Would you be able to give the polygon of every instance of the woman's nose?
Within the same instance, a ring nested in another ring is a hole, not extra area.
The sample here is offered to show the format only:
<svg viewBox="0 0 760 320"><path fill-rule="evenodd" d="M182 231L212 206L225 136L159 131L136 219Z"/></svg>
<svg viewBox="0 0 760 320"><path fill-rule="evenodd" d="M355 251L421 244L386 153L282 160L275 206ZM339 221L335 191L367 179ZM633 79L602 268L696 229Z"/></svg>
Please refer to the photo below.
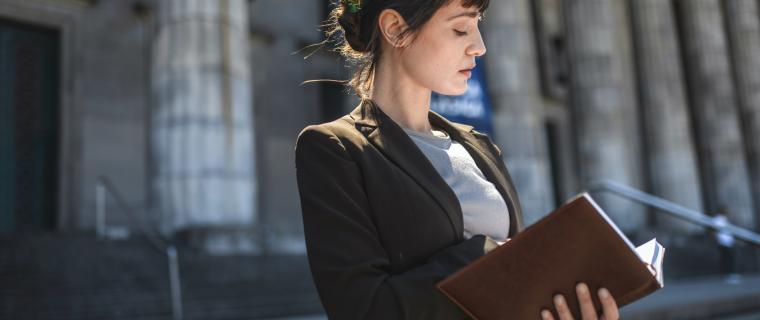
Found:
<svg viewBox="0 0 760 320"><path fill-rule="evenodd" d="M478 30L477 35L475 42L472 46L470 46L468 54L476 56L481 56L485 54L486 52L486 48L481 34Z"/></svg>

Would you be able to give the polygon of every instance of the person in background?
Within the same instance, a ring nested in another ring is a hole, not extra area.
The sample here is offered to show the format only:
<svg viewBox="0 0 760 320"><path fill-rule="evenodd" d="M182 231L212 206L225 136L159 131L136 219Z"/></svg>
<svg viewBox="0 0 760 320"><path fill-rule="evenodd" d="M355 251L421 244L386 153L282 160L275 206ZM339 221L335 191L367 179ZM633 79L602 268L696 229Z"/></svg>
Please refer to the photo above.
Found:
<svg viewBox="0 0 760 320"><path fill-rule="evenodd" d="M720 257L720 273L726 275L725 281L731 283L736 283L740 278L740 274L736 273L735 240L732 234L721 229L720 228L730 225L727 216L728 208L722 205L712 217L713 224L719 229L711 229L710 232L718 245Z"/></svg>

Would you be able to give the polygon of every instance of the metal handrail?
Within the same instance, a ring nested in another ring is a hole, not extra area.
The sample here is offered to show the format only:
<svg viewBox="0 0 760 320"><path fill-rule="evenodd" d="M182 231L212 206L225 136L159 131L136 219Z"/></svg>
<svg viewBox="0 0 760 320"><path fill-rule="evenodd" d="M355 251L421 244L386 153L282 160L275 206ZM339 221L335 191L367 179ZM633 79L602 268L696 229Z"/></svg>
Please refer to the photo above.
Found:
<svg viewBox="0 0 760 320"><path fill-rule="evenodd" d="M172 311L173 319L180 320L183 318L182 309L181 286L181 281L179 271L178 255L175 247L154 228L149 227L138 218L133 209L126 203L118 190L107 176L100 175L96 181L96 234L98 238L104 238L106 235L106 220L107 216L106 203L106 196L110 194L119 208L123 211L130 223L135 226L149 241L153 247L161 253L166 255L168 262L169 280L172 302Z"/></svg>
<svg viewBox="0 0 760 320"><path fill-rule="evenodd" d="M646 193L642 191L613 181L602 180L590 183L589 192L608 192L627 199L639 202L658 209L665 213L682 220L707 227L719 230L730 234L753 245L760 246L760 234L754 232L750 230L728 223L725 225L718 225L713 222L711 218L703 213L690 209L668 200Z"/></svg>

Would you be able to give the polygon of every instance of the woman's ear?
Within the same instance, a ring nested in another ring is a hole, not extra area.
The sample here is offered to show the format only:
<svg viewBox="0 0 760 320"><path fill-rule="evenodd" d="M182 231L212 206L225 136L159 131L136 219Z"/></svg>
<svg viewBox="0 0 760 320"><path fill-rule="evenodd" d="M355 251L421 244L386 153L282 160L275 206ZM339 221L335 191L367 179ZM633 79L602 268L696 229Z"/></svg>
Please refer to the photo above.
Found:
<svg viewBox="0 0 760 320"><path fill-rule="evenodd" d="M378 19L379 29L384 39L394 47L402 47L406 44L399 37L404 30L408 27L403 17L394 9L384 9L379 15Z"/></svg>

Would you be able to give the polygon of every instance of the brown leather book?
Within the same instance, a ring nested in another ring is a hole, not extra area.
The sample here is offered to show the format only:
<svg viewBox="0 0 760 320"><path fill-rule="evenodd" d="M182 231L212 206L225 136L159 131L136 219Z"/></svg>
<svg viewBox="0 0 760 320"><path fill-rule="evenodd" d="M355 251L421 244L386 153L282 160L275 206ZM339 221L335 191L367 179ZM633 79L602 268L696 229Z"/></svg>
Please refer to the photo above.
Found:
<svg viewBox="0 0 760 320"><path fill-rule="evenodd" d="M437 283L438 288L474 319L484 320L501 319L541 319L540 311L546 307L559 319L552 299L555 294L561 293L565 298L575 319L582 319L575 292L575 284L585 282L592 291L593 300L598 314L602 315L602 307L596 292L601 287L606 287L611 293L620 308L645 296L664 286L662 274L662 263L665 249L654 239L637 248L633 245L595 202L588 193L581 193L539 221L525 229L507 242Z"/></svg>

